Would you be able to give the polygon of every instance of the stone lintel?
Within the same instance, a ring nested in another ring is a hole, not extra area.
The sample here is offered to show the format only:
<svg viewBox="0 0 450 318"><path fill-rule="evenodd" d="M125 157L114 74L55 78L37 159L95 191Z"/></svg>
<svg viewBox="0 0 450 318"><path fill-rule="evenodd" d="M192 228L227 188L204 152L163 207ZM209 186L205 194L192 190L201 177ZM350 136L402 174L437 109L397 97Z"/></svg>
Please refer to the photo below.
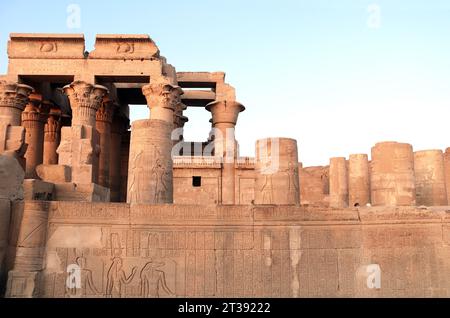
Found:
<svg viewBox="0 0 450 318"><path fill-rule="evenodd" d="M148 35L100 34L96 36L95 48L96 49L89 54L89 59L142 59L146 60L159 58L159 49L153 41Z"/></svg>
<svg viewBox="0 0 450 318"><path fill-rule="evenodd" d="M74 59L84 59L85 45L83 34L45 34L39 33L35 34L25 33L12 33L10 36L10 40L8 43L8 57L11 59L20 58L43 59L53 59L57 58Z"/></svg>

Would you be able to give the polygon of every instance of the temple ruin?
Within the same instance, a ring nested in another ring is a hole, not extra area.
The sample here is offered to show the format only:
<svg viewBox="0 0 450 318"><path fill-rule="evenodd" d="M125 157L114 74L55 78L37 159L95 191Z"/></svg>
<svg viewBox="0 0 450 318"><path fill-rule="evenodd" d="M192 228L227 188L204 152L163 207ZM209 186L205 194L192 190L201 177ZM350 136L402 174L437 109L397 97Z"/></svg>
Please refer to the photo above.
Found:
<svg viewBox="0 0 450 318"><path fill-rule="evenodd" d="M156 44L146 35L97 35L94 50L87 53L83 34L11 34L8 46L8 73L0 77L0 293L5 297L330 297L450 296L450 149L415 151L410 144L390 141L375 144L370 154L349 154L348 158L331 158L328 166L303 167L295 139L265 136L255 142L255 157L241 157L234 130L245 107L237 101L234 87L227 83L223 72L178 72L161 54ZM188 107L202 107L211 114L211 132L202 140L184 141L183 131L189 120L183 113ZM151 118L130 122L129 113L132 105L148 105ZM380 269L381 287L370 286L373 265Z"/></svg>

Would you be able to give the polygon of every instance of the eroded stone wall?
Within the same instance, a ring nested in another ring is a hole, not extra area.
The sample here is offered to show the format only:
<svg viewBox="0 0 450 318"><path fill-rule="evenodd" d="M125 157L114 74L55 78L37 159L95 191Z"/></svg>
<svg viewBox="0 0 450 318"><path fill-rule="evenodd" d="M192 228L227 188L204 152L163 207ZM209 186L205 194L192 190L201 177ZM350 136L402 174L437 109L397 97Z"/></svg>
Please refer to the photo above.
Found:
<svg viewBox="0 0 450 318"><path fill-rule="evenodd" d="M40 216L39 221L22 227L30 232L24 233L15 231L22 245L37 249L45 237L41 270L36 270L40 260L29 267L18 254L8 264L20 264L19 268L10 268L7 295L11 297L24 296L31 292L33 297L314 297L325 297L450 296L450 218L444 209L387 208L329 209L292 207L163 205L158 206L96 203L58 202L42 203L27 201L16 205L13 211L13 224L17 225L22 215L49 213L44 227ZM367 267L372 264L379 265L381 272L381 288L369 289L367 285ZM66 288L67 268L80 268L81 276L81 288Z"/></svg>

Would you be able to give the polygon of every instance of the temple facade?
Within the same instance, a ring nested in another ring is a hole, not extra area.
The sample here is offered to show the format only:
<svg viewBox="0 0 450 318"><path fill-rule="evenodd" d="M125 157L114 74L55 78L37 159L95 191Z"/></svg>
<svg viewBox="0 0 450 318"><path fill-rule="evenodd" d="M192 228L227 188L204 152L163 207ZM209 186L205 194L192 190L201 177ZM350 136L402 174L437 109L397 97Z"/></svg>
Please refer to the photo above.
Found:
<svg viewBox="0 0 450 318"><path fill-rule="evenodd" d="M146 35L97 35L94 51L86 52L83 34L11 34L8 46L8 72L0 78L0 294L9 297L303 297L320 296L367 297L404 296L450 296L450 254L448 206L450 202L450 149L417 151L409 144L390 141L375 144L370 154L349 154L348 158L331 158L328 166L303 167L295 139L278 137L255 140L255 157L241 157L234 130L245 107L237 101L234 87L227 83L223 72L178 72L161 54L155 43ZM189 120L183 113L189 107L201 107L211 114L211 131L203 140L184 140L183 131ZM130 123L129 114L133 105L148 105L150 117ZM372 284L372 268L379 269L384 285Z"/></svg>

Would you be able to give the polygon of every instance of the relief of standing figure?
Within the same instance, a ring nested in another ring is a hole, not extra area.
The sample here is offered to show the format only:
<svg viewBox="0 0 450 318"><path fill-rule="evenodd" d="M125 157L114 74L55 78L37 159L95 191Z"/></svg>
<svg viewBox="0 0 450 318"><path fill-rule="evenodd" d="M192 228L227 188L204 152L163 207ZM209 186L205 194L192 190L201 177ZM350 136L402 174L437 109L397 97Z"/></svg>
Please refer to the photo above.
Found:
<svg viewBox="0 0 450 318"><path fill-rule="evenodd" d="M169 295L174 295L167 285L165 277L165 271L156 269L166 264L164 262L160 262L150 261L143 267L140 274L141 284L141 296L145 298L160 298L160 287Z"/></svg>
<svg viewBox="0 0 450 318"><path fill-rule="evenodd" d="M120 298L122 295L122 285L126 285L130 283L135 275L137 268L133 267L131 274L127 277L123 269L123 263L121 258L116 257L112 259L112 263L108 271L107 275L106 296L114 298Z"/></svg>

